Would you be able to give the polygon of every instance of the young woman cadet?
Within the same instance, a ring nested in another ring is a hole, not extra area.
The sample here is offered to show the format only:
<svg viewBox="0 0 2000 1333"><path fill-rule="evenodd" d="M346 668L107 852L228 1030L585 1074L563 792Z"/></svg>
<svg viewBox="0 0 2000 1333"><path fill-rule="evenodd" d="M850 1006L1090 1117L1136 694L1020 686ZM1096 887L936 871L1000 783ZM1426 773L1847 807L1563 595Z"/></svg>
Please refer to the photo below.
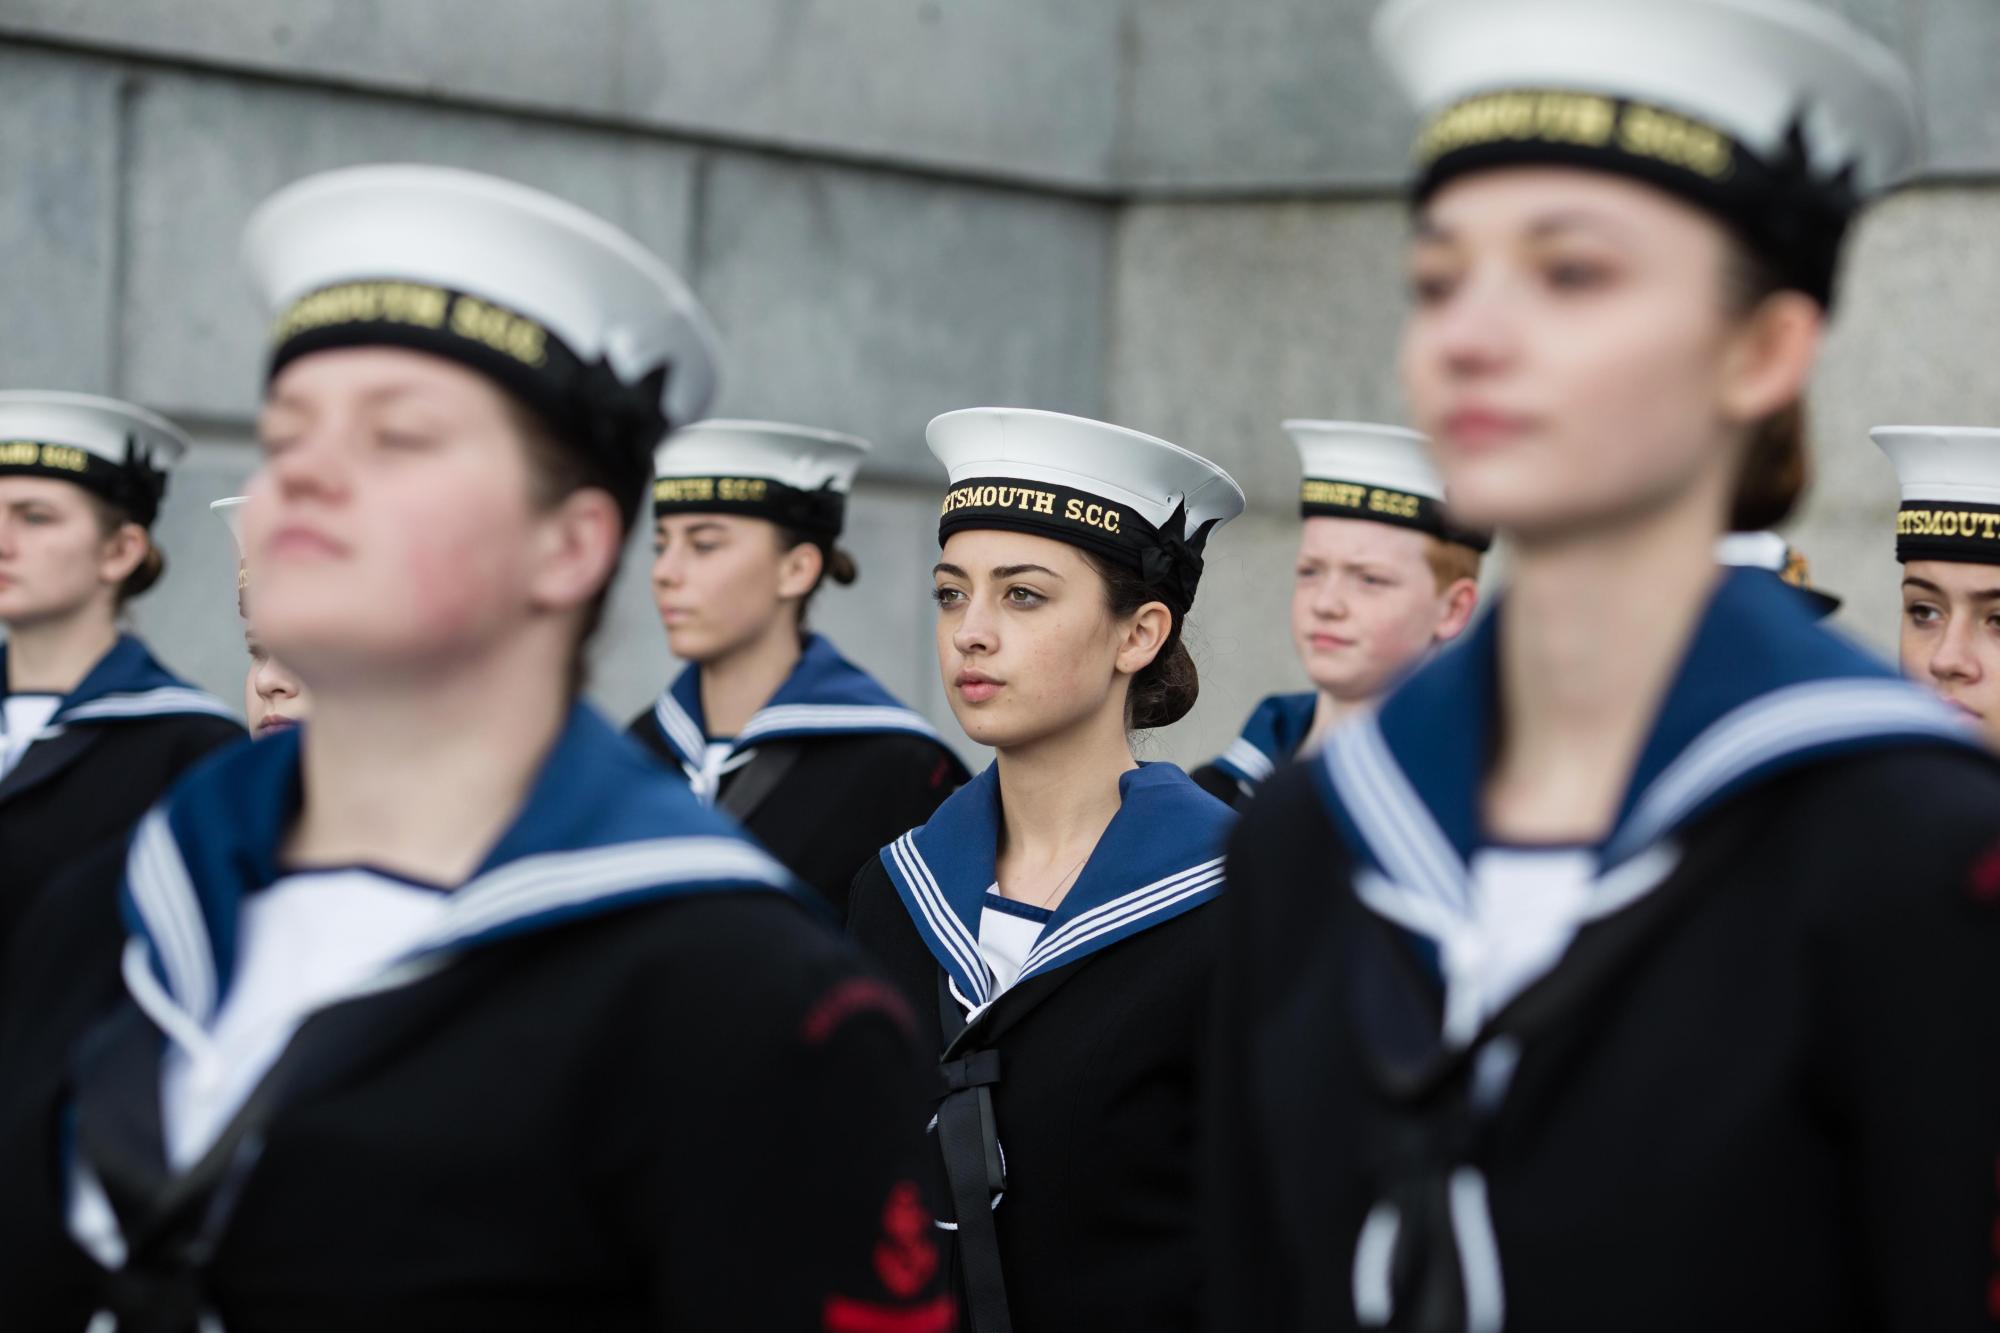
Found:
<svg viewBox="0 0 2000 1333"><path fill-rule="evenodd" d="M97 963L64 955L59 929L31 996L40 1019L0 1038L0 1302L10 1330L93 1327L183 1333L220 1329L947 1329L912 1169L922 1141L899 1120L917 1078L902 1005L863 971L780 866L577 699L580 653L648 484L652 444L708 401L714 374L705 319L673 272L619 230L555 198L502 181L447 169L375 166L316 175L265 201L245 233L249 269L278 318L259 432L264 455L242 516L257 633L314 691L312 724L236 749L181 782L140 824L124 873L123 999L81 1039L72 999Z"/></svg>
<svg viewBox="0 0 2000 1333"><path fill-rule="evenodd" d="M1952 713L1816 623L1806 601L1762 571L1719 568L1717 537L1772 526L1797 499L1805 463L1797 416L1832 293L1841 236L1860 203L1904 167L1915 139L1910 89L1894 58L1821 7L1784 0L1397 0L1377 20L1380 49L1423 113L1402 369L1414 420L1431 435L1457 520L1499 531L1514 552L1509 591L1474 631L1262 792L1233 837L1213 1087L1216 1328L1672 1333L1799 1329L1941 1333L1992 1328L2000 1116L2000 773Z"/></svg>
<svg viewBox="0 0 2000 1333"><path fill-rule="evenodd" d="M1242 805L1277 767L1315 749L1329 730L1351 714L1371 707L1404 675L1468 626L1477 604L1480 560L1487 541L1450 526L1444 512L1444 494L1421 434L1396 427L1348 422L1295 420L1284 422L1303 463L1300 546L1297 554L1291 618L1293 646L1315 689L1265 698L1254 710L1239 737L1221 757L1190 774L1201 787L1233 805Z"/></svg>
<svg viewBox="0 0 2000 1333"><path fill-rule="evenodd" d="M1887 427L1870 432L1896 469L1901 493L1895 554L1903 567L1900 657L1904 673L1932 688L1949 704L1974 720L1992 744L2000 744L2000 568L2000 430L1969 427Z"/></svg>
<svg viewBox="0 0 2000 1333"><path fill-rule="evenodd" d="M208 751L244 735L227 706L172 674L155 660L143 642L118 627L123 606L158 582L166 564L149 533L167 484L167 470L186 452L187 439L169 422L130 404L75 393L0 392L0 624L7 628L0 650L0 960L22 912L62 866L122 836L177 775Z"/></svg>
<svg viewBox="0 0 2000 1333"><path fill-rule="evenodd" d="M656 451L654 591L671 649L690 666L631 727L632 733L690 782L698 797L736 817L775 856L843 913L854 874L887 842L922 821L966 778L964 767L928 723L804 625L809 603L825 578L851 585L858 575L851 556L837 547L849 492L868 445L852 436L775 423L711 420L674 434Z"/></svg>
<svg viewBox="0 0 2000 1333"><path fill-rule="evenodd" d="M1243 494L1221 469L1182 448L1117 426L1039 411L973 408L934 419L927 439L948 472L935 574L938 660L955 715L970 737L997 750L996 762L860 873L849 927L909 993L926 1043L942 1054L942 1096L909 1107L911 1124L930 1123L950 1205L942 1220L969 1333L1192 1328L1198 1313L1192 1142L1228 810L1172 765L1135 761L1129 732L1175 722L1195 703L1197 674L1181 638L1213 529L1242 512Z"/></svg>
<svg viewBox="0 0 2000 1333"><path fill-rule="evenodd" d="M211 502L211 510L224 518L239 549L238 588L239 613L245 620L244 641L250 661L244 684L245 719L253 736L260 738L300 725L309 709L309 696L303 684L262 646L248 620L247 593L247 568L241 561L241 508L247 497L237 496Z"/></svg>

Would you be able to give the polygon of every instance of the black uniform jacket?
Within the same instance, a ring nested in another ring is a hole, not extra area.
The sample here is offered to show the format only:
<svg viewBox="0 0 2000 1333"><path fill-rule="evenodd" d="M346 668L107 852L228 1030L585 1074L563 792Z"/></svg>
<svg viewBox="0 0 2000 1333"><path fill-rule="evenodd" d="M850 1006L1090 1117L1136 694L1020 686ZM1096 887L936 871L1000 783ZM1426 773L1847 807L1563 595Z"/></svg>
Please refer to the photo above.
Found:
<svg viewBox="0 0 2000 1333"><path fill-rule="evenodd" d="M0 958L4 958L16 921L61 866L122 839L132 825L186 767L214 748L246 737L242 726L225 704L165 671L137 638L123 636L60 704L43 733L0 780ZM5 646L0 643L0 683L5 681Z"/></svg>
<svg viewBox="0 0 2000 1333"><path fill-rule="evenodd" d="M111 883L79 884L37 906L38 949L16 982L41 1019L9 1024L0 1047L0 1306L10 1333L81 1329L91 1310L116 1310L120 1329L190 1331L204 1310L231 1333L305 1330L730 1329L948 1333L953 1320L919 1175L921 1134L902 1117L920 1076L907 1006L865 967L783 870L586 710L578 710L516 821L421 945L349 995L313 1013L208 1156L180 1175L164 1165L161 1116L161 1023L203 1023L229 985L236 902L278 874L270 858L297 797L297 738L275 736L199 770L139 826L124 876L123 907L133 927L121 963L106 957ZM87 1173L117 1210L110 1233L64 1216ZM90 1022L90 997L113 992L122 970L126 992L107 1017Z"/></svg>
<svg viewBox="0 0 2000 1333"><path fill-rule="evenodd" d="M1994 1327L2000 1252L2000 772L1932 701L1815 627L1787 592L1732 575L1721 587L1662 710L1565 950L1511 999L1467 1014L1456 1004L1486 942L1462 911L1493 697L1493 621L1413 678L1380 713L1337 732L1321 755L1270 780L1232 838L1207 1154L1215 1237L1210 1328L1265 1333L1353 1328L1671 1333L1792 1329L1945 1333Z"/></svg>
<svg viewBox="0 0 2000 1333"><path fill-rule="evenodd" d="M968 776L962 763L922 716L905 707L862 670L843 659L827 640L814 634L787 682L736 736L718 779L703 776L707 743L697 667L688 667L648 710L633 720L629 731L674 771L688 779L701 799L732 814L765 847L844 916L853 876L884 844L921 823Z"/></svg>
<svg viewBox="0 0 2000 1333"><path fill-rule="evenodd" d="M951 1055L997 1051L999 1081L988 1090L1007 1180L993 1213L1012 1326L1019 1333L1191 1329L1197 1316L1200 1269L1194 1208L1195 1118L1221 885L1219 855L1232 815L1169 764L1148 764L1122 779L1123 805L1029 957L1015 986L999 994L977 944L983 900L992 883L1000 815L997 771L991 767L947 801L929 824L888 847L857 879L849 930L906 990L934 1052L972 1015ZM940 1109L935 1095L909 1111L920 1127Z"/></svg>
<svg viewBox="0 0 2000 1333"><path fill-rule="evenodd" d="M1254 709L1238 737L1220 757L1191 771L1190 777L1204 790L1240 810L1253 797L1258 786L1280 767L1293 760L1311 729L1319 700L1317 692L1267 696Z"/></svg>

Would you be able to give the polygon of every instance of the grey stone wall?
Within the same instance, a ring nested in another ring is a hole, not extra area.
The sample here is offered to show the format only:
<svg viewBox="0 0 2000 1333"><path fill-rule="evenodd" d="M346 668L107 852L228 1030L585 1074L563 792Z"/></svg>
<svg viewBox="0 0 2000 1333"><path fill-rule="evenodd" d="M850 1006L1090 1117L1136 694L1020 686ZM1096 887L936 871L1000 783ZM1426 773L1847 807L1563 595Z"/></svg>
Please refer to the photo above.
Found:
<svg viewBox="0 0 2000 1333"><path fill-rule="evenodd" d="M165 0L0 0L0 275L11 306L0 326L0 382L119 393L179 417L203 442L169 496L160 531L173 571L134 616L168 659L233 698L241 669L228 537L205 510L249 471L261 320L234 263L235 234L255 201L288 179L345 162L421 159L493 171L556 191L619 222L680 267L714 311L729 348L721 411L810 422L861 433L877 442L851 524L864 581L824 593L815 621L905 697L952 730L935 669L927 593L937 476L920 436L936 411L988 401L1100 414L1187 444L1230 466L1252 495L1252 514L1219 535L1189 636L1206 683L1200 709L1146 743L1152 756L1199 761L1225 743L1256 696L1300 683L1285 631L1294 459L1276 424L1288 414L1401 418L1393 372L1403 214L1393 195L1409 127L1367 53L1370 0ZM1827 0L1900 48L1918 72L1931 132L1924 183L1865 224L1815 400L1822 479L1797 532L1827 582L1850 596L1843 623L1881 646L1894 638L1893 486L1864 429L1886 419L2000 423L1990 311L2000 307L2000 9L1987 0ZM642 705L671 672L635 545L600 652L595 693L621 717Z"/></svg>

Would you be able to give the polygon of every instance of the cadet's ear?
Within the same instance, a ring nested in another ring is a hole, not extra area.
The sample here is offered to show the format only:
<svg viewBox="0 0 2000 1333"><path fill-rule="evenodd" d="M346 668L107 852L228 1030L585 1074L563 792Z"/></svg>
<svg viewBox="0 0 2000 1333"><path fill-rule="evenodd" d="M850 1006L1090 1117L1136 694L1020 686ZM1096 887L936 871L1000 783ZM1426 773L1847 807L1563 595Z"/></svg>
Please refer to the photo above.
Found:
<svg viewBox="0 0 2000 1333"><path fill-rule="evenodd" d="M622 548L622 524L617 503L608 492L596 487L582 487L570 493L539 519L536 530L540 558L529 588L530 602L541 610L560 611L584 606L597 596L612 574Z"/></svg>

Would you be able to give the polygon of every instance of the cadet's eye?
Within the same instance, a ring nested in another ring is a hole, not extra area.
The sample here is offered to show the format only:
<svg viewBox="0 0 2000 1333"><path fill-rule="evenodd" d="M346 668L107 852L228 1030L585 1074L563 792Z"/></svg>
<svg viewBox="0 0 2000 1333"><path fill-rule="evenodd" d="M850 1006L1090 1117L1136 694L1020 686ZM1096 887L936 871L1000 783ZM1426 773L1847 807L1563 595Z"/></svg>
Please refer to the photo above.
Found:
<svg viewBox="0 0 2000 1333"><path fill-rule="evenodd" d="M957 588L946 586L935 587L932 593L932 598L940 608L949 608L958 605L963 598L963 592Z"/></svg>
<svg viewBox="0 0 2000 1333"><path fill-rule="evenodd" d="M1906 616L1912 623L1928 625L1942 620L1941 612L1935 607L1927 603L1918 602L1906 606Z"/></svg>
<svg viewBox="0 0 2000 1333"><path fill-rule="evenodd" d="M1007 589L1006 598L1010 605L1020 608L1038 606L1047 599L1026 586L1016 585Z"/></svg>
<svg viewBox="0 0 2000 1333"><path fill-rule="evenodd" d="M1610 278L1610 271L1604 265L1574 260L1550 263L1545 272L1545 279L1552 288L1564 291L1582 291L1604 286Z"/></svg>
<svg viewBox="0 0 2000 1333"><path fill-rule="evenodd" d="M1455 289L1456 281L1452 275L1441 270L1428 270L1418 269L1409 274L1408 287L1411 298L1417 306L1431 306L1439 304L1449 298Z"/></svg>

